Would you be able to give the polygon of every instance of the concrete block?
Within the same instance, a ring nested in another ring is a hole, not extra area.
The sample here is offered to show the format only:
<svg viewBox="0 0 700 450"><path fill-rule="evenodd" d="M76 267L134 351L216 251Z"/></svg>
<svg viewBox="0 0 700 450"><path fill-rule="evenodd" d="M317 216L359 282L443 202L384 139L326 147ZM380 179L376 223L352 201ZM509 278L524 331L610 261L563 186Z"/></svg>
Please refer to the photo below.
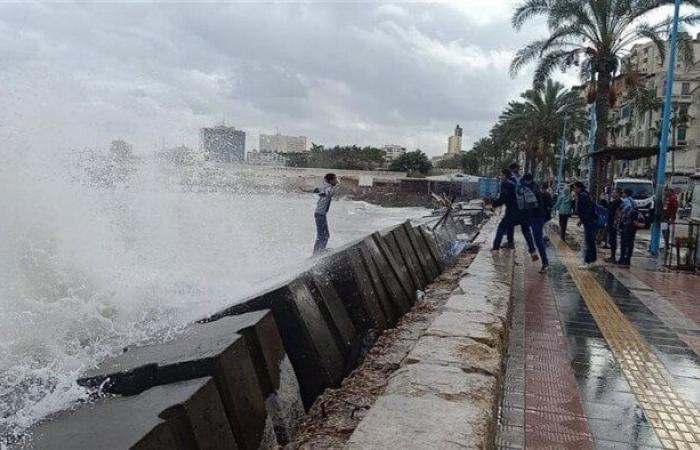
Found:
<svg viewBox="0 0 700 450"><path fill-rule="evenodd" d="M339 348L342 352L346 361L346 369L353 364L359 354L361 340L340 296L335 288L330 276L323 267L317 267L308 274L308 281L312 292L323 315L327 317L327 323L332 324L331 331L335 337Z"/></svg>
<svg viewBox="0 0 700 450"><path fill-rule="evenodd" d="M428 283L429 283L439 276L441 272L437 265L433 260L427 247L423 239L419 234L419 231L410 224L410 222L406 222L403 226L419 261L421 267Z"/></svg>
<svg viewBox="0 0 700 450"><path fill-rule="evenodd" d="M413 276L407 261L401 251L396 238L392 230L385 234L382 234L382 238L386 243L395 259L406 274L408 282L408 286L412 293L411 298L411 302L413 302L416 290L422 288L414 280Z"/></svg>
<svg viewBox="0 0 700 450"><path fill-rule="evenodd" d="M266 312L231 317L208 323L192 325L180 336L169 343L131 348L121 355L105 360L99 368L88 372L79 380L79 384L95 387L100 386L107 393L133 395L155 386L169 384L201 377L210 376L214 378L239 448L256 449L272 438L272 421L268 419L265 403L265 396L258 381L259 377L251 357L245 337L236 333L240 329L251 326L263 318ZM272 389L273 380L262 378L267 381L267 389ZM280 359L278 352L270 358ZM264 369L258 369L269 373L266 364Z"/></svg>
<svg viewBox="0 0 700 450"><path fill-rule="evenodd" d="M426 332L426 335L442 337L458 337L469 338L485 344L491 347L501 349L504 344L505 334L505 329L502 321L497 317L487 313L477 312L460 313L449 311L444 311L435 319Z"/></svg>
<svg viewBox="0 0 700 450"><path fill-rule="evenodd" d="M510 290L508 286L501 286L497 292L484 293L477 290L478 286L470 286L470 294L459 294L450 296L444 307L445 310L467 313L481 312L493 315L500 319L504 324L507 320L509 314Z"/></svg>
<svg viewBox="0 0 700 450"><path fill-rule="evenodd" d="M408 271L414 286L417 289L424 290L428 283L427 280L413 247L403 226L399 226L391 231L391 236L396 243L399 251Z"/></svg>
<svg viewBox="0 0 700 450"><path fill-rule="evenodd" d="M381 251L374 238L368 237L362 241L360 245L366 249L370 255L378 270L383 283L389 296L389 298L399 317L410 309L410 302L398 276L392 265L387 259L384 252Z"/></svg>
<svg viewBox="0 0 700 450"><path fill-rule="evenodd" d="M432 257L441 273L444 269L444 260L439 251L434 235L424 226L420 226L418 229Z"/></svg>
<svg viewBox="0 0 700 450"><path fill-rule="evenodd" d="M476 372L485 373L499 378L503 360L503 354L497 350L482 343L469 338L452 337L422 336L405 359L405 364L427 364L457 367L469 372Z"/></svg>
<svg viewBox="0 0 700 450"><path fill-rule="evenodd" d="M358 245L358 251L359 251L368 274L369 274L372 284L389 327L393 327L397 323L399 315L396 307L393 303L382 279L383 274L382 274L374 261L370 252L365 245Z"/></svg>
<svg viewBox="0 0 700 450"><path fill-rule="evenodd" d="M414 449L437 448L441 449L492 448L496 422L496 403L498 386L495 378L484 374L466 373L459 368L422 364L411 364L400 369L392 375L384 395L379 398L353 433L347 445L348 449L380 449L389 448Z"/></svg>
<svg viewBox="0 0 700 450"><path fill-rule="evenodd" d="M335 255L324 268L331 278L357 330L364 335L371 329L383 330L388 328L388 322L382 310L380 303L369 275L363 263L358 248L355 246Z"/></svg>
<svg viewBox="0 0 700 450"><path fill-rule="evenodd" d="M58 413L45 422L39 424L30 430L31 439L25 448L37 450L50 449L132 449L147 450L165 449L186 450L195 449L238 449L214 381L210 378L201 378L152 388L137 396L105 398L82 406L75 410Z"/></svg>
<svg viewBox="0 0 700 450"><path fill-rule="evenodd" d="M402 258L396 258L392 249L389 247L388 240L384 238L381 234L375 232L372 237L376 245L379 249L382 255L386 260L393 271L395 276L399 281L409 303L409 308L413 304L415 297L415 289Z"/></svg>

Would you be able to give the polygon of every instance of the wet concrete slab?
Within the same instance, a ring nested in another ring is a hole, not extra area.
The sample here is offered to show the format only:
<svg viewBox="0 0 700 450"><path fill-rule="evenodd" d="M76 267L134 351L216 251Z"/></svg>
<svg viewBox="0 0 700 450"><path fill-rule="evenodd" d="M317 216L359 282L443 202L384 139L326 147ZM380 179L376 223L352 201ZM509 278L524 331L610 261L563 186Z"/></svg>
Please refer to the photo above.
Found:
<svg viewBox="0 0 700 450"><path fill-rule="evenodd" d="M98 400L74 411L68 411L52 416L50 420L39 424L31 430L31 441L27 443L26 449L128 449L169 449L182 450L195 448L206 449L215 449L219 448L238 449L215 384L211 378L202 378L164 386L154 387L137 396L108 398Z"/></svg>

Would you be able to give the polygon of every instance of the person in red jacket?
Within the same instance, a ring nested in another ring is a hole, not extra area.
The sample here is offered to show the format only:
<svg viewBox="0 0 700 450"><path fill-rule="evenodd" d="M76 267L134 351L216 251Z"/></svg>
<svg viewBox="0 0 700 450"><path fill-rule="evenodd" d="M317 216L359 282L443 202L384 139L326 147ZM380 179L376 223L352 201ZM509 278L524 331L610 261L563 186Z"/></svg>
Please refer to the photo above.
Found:
<svg viewBox="0 0 700 450"><path fill-rule="evenodd" d="M665 225L662 229L664 239L665 247L668 251L669 248L670 228L675 222L676 217L679 207L678 199L672 188L666 188L663 208L662 213Z"/></svg>

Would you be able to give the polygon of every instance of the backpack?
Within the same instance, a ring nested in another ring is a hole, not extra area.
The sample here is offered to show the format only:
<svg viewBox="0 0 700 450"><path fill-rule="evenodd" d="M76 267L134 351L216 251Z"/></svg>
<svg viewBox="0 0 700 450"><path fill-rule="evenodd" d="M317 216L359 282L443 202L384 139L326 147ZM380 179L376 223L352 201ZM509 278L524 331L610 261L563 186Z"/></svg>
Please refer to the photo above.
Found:
<svg viewBox="0 0 700 450"><path fill-rule="evenodd" d="M603 205L596 204L595 208L596 220L596 226L601 229L607 225L608 213L607 209Z"/></svg>
<svg viewBox="0 0 700 450"><path fill-rule="evenodd" d="M519 210L529 210L536 209L539 205L536 195L531 188L520 183L516 186L516 195L517 205Z"/></svg>

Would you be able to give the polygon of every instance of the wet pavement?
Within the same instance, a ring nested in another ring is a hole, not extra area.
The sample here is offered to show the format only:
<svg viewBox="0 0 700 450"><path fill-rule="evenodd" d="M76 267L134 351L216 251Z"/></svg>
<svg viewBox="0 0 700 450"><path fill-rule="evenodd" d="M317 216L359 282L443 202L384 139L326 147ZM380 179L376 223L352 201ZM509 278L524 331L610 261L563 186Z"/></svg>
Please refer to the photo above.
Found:
<svg viewBox="0 0 700 450"><path fill-rule="evenodd" d="M593 271L578 270L579 257L554 237L549 247L551 270L546 276L538 273L539 263L528 262L520 252L515 275L514 307L497 441L498 448L618 448L622 449L645 448L700 449L700 337L700 277L680 274L663 274L636 269L599 268Z"/></svg>

